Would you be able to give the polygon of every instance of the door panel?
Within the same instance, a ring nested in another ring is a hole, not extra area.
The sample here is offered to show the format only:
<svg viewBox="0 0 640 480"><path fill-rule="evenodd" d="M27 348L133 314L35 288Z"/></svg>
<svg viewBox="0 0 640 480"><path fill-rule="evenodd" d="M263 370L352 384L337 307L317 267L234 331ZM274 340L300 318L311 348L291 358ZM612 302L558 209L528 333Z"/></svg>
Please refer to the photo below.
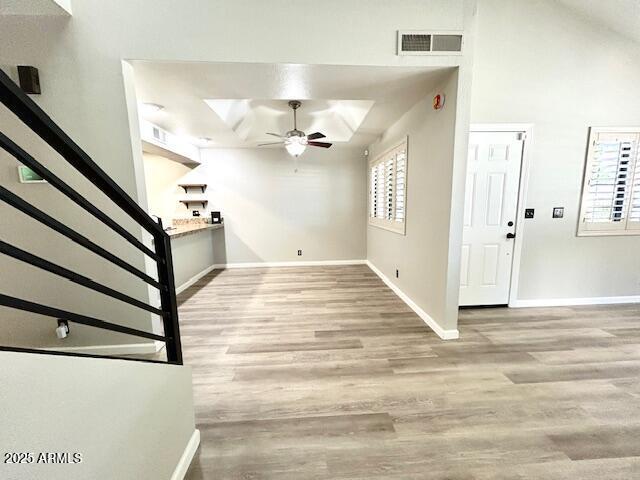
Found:
<svg viewBox="0 0 640 480"><path fill-rule="evenodd" d="M499 226L502 221L502 212L505 190L504 185L505 175L501 173L493 173L488 175L488 185L487 205L486 226Z"/></svg>
<svg viewBox="0 0 640 480"><path fill-rule="evenodd" d="M461 264L460 305L487 305L508 303L514 240L507 238L507 233L515 233L518 193L523 146L520 132L471 132L470 140L465 198L463 245ZM509 221L514 222L514 226L508 226Z"/></svg>
<svg viewBox="0 0 640 480"><path fill-rule="evenodd" d="M499 256L500 246L498 245L485 245L484 244L482 277L482 285L491 287L496 285L499 268L500 254Z"/></svg>
<svg viewBox="0 0 640 480"><path fill-rule="evenodd" d="M474 192L475 190L475 173L469 173L467 175L465 191L468 193L465 198L464 226L471 226L474 208L473 203L475 196Z"/></svg>
<svg viewBox="0 0 640 480"><path fill-rule="evenodd" d="M507 161L509 157L509 144L492 144L489 148L490 153L489 154L489 161Z"/></svg>
<svg viewBox="0 0 640 480"><path fill-rule="evenodd" d="M468 275L469 271L470 249L470 245L462 245L461 266L461 274L460 278L461 286L467 286L469 278Z"/></svg>

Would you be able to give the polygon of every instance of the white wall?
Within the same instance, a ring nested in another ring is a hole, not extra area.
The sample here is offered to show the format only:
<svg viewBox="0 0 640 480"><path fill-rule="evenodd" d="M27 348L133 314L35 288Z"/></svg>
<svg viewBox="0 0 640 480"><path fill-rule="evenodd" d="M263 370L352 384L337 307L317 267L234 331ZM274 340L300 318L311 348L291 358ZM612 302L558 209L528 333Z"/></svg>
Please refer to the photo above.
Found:
<svg viewBox="0 0 640 480"><path fill-rule="evenodd" d="M172 219L178 216L185 216L186 208L178 200L187 196L182 188L178 187L178 183L188 183L184 178L192 172L194 168L158 155L143 153L144 173L147 195L148 210L149 214L162 217L164 226L170 226ZM198 194L200 190L194 189L189 192Z"/></svg>
<svg viewBox="0 0 640 480"><path fill-rule="evenodd" d="M477 30L472 103L472 123L535 123L532 143L528 146L531 164L526 207L536 209L536 218L525 221L518 299L542 299L626 296L640 295L640 254L640 237L576 237L581 187L589 126L640 126L640 95L637 88L640 75L640 45L619 37L612 32L592 24L556 3L548 0L480 0ZM551 219L552 207L565 206L565 218Z"/></svg>
<svg viewBox="0 0 640 480"><path fill-rule="evenodd" d="M0 352L0 426L3 452L32 452L36 455L41 452L76 452L82 454L82 462L75 464L6 464L0 461L0 479L65 480L109 479L128 480L150 479L169 480L195 432L190 367L113 360L36 355L20 353Z"/></svg>
<svg viewBox="0 0 640 480"><path fill-rule="evenodd" d="M473 13L475 0L406 0L400 6L387 0L327 0L320 7L311 0L292 2L288 0L231 2L220 0L197 0L181 4L178 11L173 0L140 0L133 2L105 2L101 0L83 0L74 3L72 17L28 17L0 16L0 66L33 65L39 68L43 94L34 98L121 186L146 207L144 189L134 174L142 170L139 140L128 116L122 59L328 64L456 66L468 61L467 56L396 56L396 30L403 29L461 30L469 28L466 19ZM20 246L27 249L52 247L65 266L80 264L83 273L107 279L110 284L143 299L148 297L147 288L138 281L109 268L41 229L30 226L15 212L7 210L2 213L3 231L10 230ZM148 316L121 310L113 302L85 301L88 297L62 287L51 290L38 274L30 274L7 262L1 266L7 278L21 278L26 285L15 285L17 293L29 293L29 299L45 302L54 299L71 309L82 308L81 302L97 316L109 319L116 318L142 328L149 325ZM142 256L93 222L87 221L46 185L41 193L30 190L47 209L63 220L78 226L131 262L144 268ZM43 153L39 158L73 185L81 183L57 156L48 153L26 135L20 137L23 146ZM238 248L240 258L267 258L271 253ZM0 129L6 132L12 116L0 108ZM106 204L100 195L85 187L88 198L102 206ZM87 344L99 342L103 334L81 339L76 331L76 341ZM136 227L111 208L110 213L134 232ZM277 258L290 258L288 247ZM2 318L16 313L0 310ZM18 188L15 181L8 186ZM296 43L292 38L305 39Z"/></svg>
<svg viewBox="0 0 640 480"><path fill-rule="evenodd" d="M122 59L370 65L411 65L456 66L467 60L462 56L396 57L396 30L404 29L462 30L468 27L464 19L474 10L475 0L405 0L401 7L386 0L327 0L319 10L315 1L301 0L294 3L289 0L232 2L220 0L198 0L181 4L178 12L173 0L142 0L115 3L98 0L82 0L74 3L72 17L28 17L0 16L0 65L33 65L39 68L43 94L34 98L117 182L146 207L146 200L140 190L141 157L139 139L135 138L132 149L130 126L138 124L127 113ZM85 273L104 278L121 289L143 299L148 297L147 288L136 280L109 269L48 233L31 226L10 209L2 212L3 230L9 228L18 245L28 249L53 244L57 255L70 264L81 263ZM121 256L142 267L145 260L115 236L104 233L91 222L85 221L48 186L39 191L30 190L36 201L50 209L57 217L83 228ZM35 300L49 301L49 281L44 282L39 275L16 270L14 264L6 263L2 267L8 278L19 278L28 283L20 292ZM149 319L134 312L114 311L113 302L95 301L88 307L95 316L124 319L140 327L148 327ZM63 178L75 185L81 183L57 156L45 152L40 158L53 165ZM69 308L82 307L83 295L61 288L55 298ZM4 131L13 128L11 115L0 109L0 128ZM22 146L35 150L39 143L24 135L19 136ZM107 203L87 186L87 197L101 205ZM110 213L134 232L136 227L112 209ZM266 253L252 253L244 249L245 258L266 257ZM87 344L100 341L94 337L82 339L76 336L76 341ZM45 292L39 297L30 295L35 290ZM3 317L15 313L0 311ZM295 42L291 38L301 38L305 41Z"/></svg>
<svg viewBox="0 0 640 480"><path fill-rule="evenodd" d="M0 254L0 293L13 296L147 331L152 330L150 315L143 311L6 256ZM23 249L143 301L147 301L145 283L121 269L26 216L0 201L0 238ZM100 245L111 250L114 254L140 269L144 269L136 249L61 194L48 184L21 184L18 179L17 162L2 150L0 154L0 182L3 186ZM27 313L0 306L0 345L36 348L43 347L56 347L60 348L131 344L154 344L149 340L72 323L70 336L60 341L55 334L57 319ZM110 207L110 202L86 182L73 177L66 180L95 205L108 211L117 222L133 231L131 224L122 213ZM29 151L58 175L70 177L62 159L37 141ZM28 145L27 136L11 121L3 122L7 118L0 114L0 130L7 132L22 145Z"/></svg>
<svg viewBox="0 0 640 480"><path fill-rule="evenodd" d="M179 294L188 285L202 273L211 269L217 264L222 264L226 263L226 254L224 250L224 231L220 229L209 229L188 235L179 237L174 237L171 239L175 284Z"/></svg>
<svg viewBox="0 0 640 480"><path fill-rule="evenodd" d="M335 145L329 149L309 148L296 161L282 148L205 149L201 151L201 157L206 166L206 173L211 210L220 210L225 222L224 235L226 263L343 260L362 260L366 258L366 170L363 149ZM303 256L296 255L298 248L303 250Z"/></svg>
<svg viewBox="0 0 640 480"><path fill-rule="evenodd" d="M438 89L426 97L389 128L378 143L371 146L370 155L371 160L408 135L408 159L406 225L406 236L371 226L367 230L367 259L405 294L432 318L442 330L457 330L457 313L452 314L448 304L447 283L449 272L449 238L452 195L454 136L456 117L457 72L451 72ZM446 98L445 109L438 111L432 109L432 100L434 93L444 93ZM395 269L399 269L399 278L395 278Z"/></svg>

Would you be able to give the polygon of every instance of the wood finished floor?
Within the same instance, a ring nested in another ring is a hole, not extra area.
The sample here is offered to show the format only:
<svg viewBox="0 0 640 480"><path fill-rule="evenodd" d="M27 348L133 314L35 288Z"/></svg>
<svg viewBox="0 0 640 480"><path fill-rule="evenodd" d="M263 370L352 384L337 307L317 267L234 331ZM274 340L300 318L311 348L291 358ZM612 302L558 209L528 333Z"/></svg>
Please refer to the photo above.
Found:
<svg viewBox="0 0 640 480"><path fill-rule="evenodd" d="M516 479L631 480L640 478L640 305L531 309L477 309L460 311L461 340L443 342L365 266L226 270L209 274L179 297L185 363L193 367L196 422L203 438L187 479L300 479L388 479L511 480Z"/></svg>

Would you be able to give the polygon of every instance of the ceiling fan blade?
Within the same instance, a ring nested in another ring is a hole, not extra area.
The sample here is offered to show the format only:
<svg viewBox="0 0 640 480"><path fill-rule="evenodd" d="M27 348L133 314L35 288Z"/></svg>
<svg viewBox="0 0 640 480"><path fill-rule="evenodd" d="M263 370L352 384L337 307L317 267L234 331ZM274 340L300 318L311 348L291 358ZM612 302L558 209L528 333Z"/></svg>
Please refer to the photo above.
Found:
<svg viewBox="0 0 640 480"><path fill-rule="evenodd" d="M279 134L267 132L266 134L277 137L281 138L285 138L285 136Z"/></svg>
<svg viewBox="0 0 640 480"><path fill-rule="evenodd" d="M332 146L332 143L322 142L311 141L306 144L313 146L325 148L328 148Z"/></svg>
<svg viewBox="0 0 640 480"><path fill-rule="evenodd" d="M323 134L319 132L316 132L309 135L307 135L307 139L310 140L314 140L322 138L326 138L327 137Z"/></svg>
<svg viewBox="0 0 640 480"><path fill-rule="evenodd" d="M278 142L274 142L262 143L257 145L258 147L262 146L277 145L284 145L284 142L282 141Z"/></svg>

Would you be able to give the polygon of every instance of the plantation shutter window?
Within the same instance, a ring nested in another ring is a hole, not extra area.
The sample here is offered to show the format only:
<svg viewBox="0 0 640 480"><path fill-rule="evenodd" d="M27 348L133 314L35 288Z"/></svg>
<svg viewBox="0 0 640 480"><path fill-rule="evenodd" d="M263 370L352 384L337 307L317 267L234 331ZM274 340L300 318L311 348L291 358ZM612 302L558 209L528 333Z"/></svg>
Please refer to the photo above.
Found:
<svg viewBox="0 0 640 480"><path fill-rule="evenodd" d="M405 234L407 174L407 140L405 139L399 144L375 158L369 165L369 224L401 234Z"/></svg>
<svg viewBox="0 0 640 480"><path fill-rule="evenodd" d="M589 143L583 186L583 191L578 230L579 236L596 235L640 235L640 128L592 128L590 132Z"/></svg>

